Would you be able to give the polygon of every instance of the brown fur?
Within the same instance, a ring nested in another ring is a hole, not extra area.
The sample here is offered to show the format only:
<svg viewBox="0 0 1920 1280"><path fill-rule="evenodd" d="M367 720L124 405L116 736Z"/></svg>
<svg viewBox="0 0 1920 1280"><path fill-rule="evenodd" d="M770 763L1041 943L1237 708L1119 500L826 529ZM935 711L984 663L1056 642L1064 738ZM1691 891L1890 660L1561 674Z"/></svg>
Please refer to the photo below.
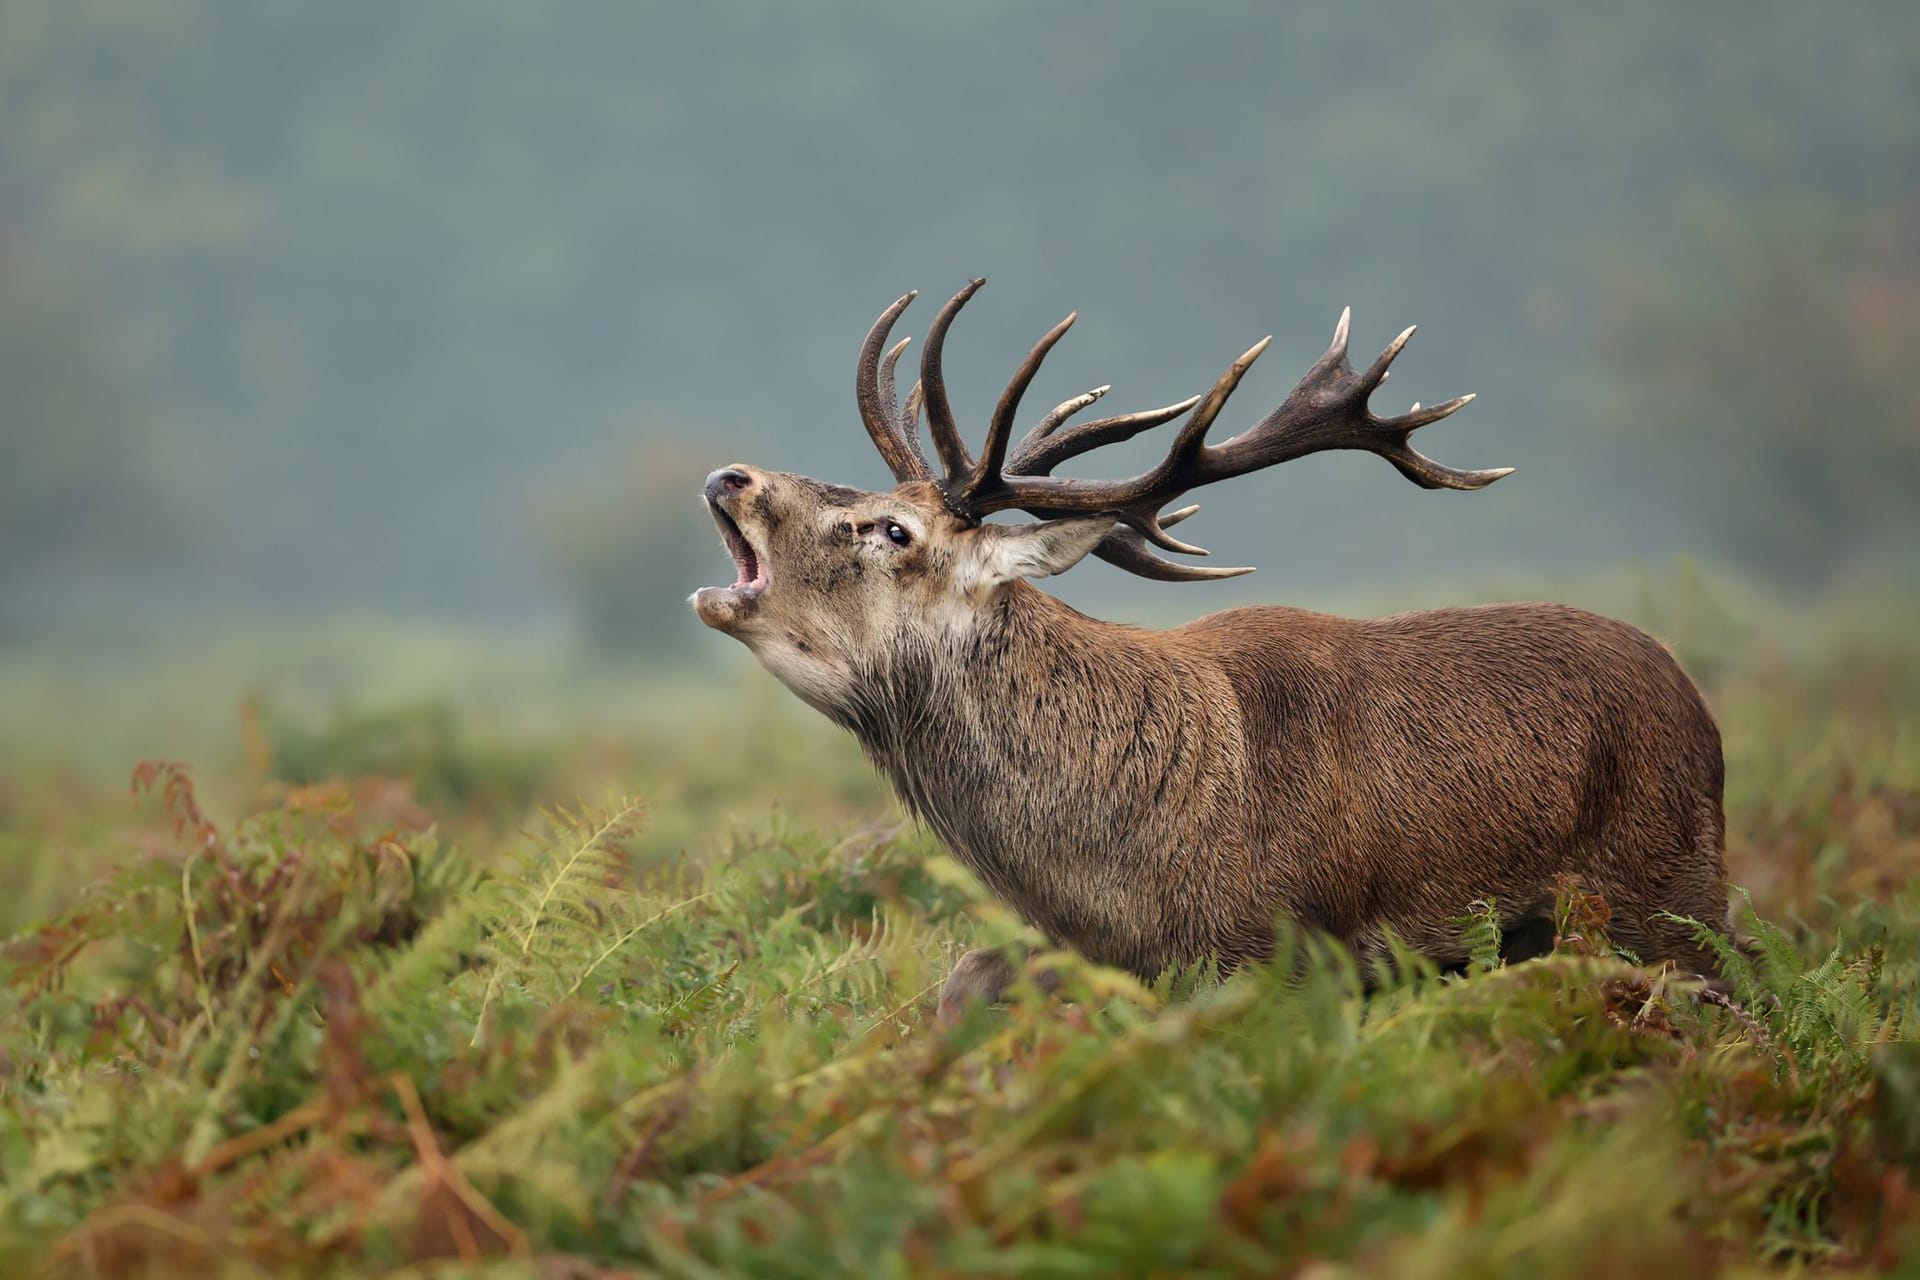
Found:
<svg viewBox="0 0 1920 1280"><path fill-rule="evenodd" d="M750 483L717 499L769 569L766 589L750 598L716 587L695 597L703 620L744 640L789 687L851 730L906 804L991 889L1059 944L1143 976L1212 955L1226 968L1270 954L1280 914L1379 957L1389 932L1442 964L1464 959L1456 918L1476 899L1495 897L1504 922L1518 929L1550 912L1556 880L1572 875L1612 904L1614 938L1646 961L1709 968L1685 927L1656 918L1663 911L1726 924L1719 732L1699 693L1660 643L1622 623L1554 604L1491 605L1357 621L1275 606L1227 610L1164 633L1097 621L989 565L992 553L1034 542L1022 573L1060 572L1095 544L1111 520L1057 521L1019 531L955 519L923 483L880 494L833 488L802 478L738 467ZM1007 963L969 955L950 983L944 1005L1000 994L1013 974ZM888 519L911 525L912 545L899 549L883 537Z"/></svg>

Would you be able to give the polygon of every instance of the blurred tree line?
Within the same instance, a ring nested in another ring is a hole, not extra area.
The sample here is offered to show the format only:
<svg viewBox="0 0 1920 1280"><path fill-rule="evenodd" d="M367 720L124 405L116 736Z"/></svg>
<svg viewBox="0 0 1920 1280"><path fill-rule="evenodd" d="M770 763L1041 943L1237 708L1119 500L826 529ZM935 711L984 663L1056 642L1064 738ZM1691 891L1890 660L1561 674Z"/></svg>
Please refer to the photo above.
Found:
<svg viewBox="0 0 1920 1280"><path fill-rule="evenodd" d="M1163 403L1200 389L1254 337L1276 331L1276 347L1240 394L1239 419L1262 413L1324 344L1341 304L1355 304L1357 347L1425 322L1393 380L1396 397L1483 396L1425 446L1457 465L1517 464L1521 476L1472 499L1416 494L1371 458L1320 458L1208 502L1202 542L1295 579L1707 550L1752 572L1804 583L1911 546L1920 433L1913 358L1920 324L1920 8L1907 1L1588 6L1221 3L1209 6L835 3L820 6L454 3L6 0L0 14L0 606L21 614L88 573L160 599L461 610L509 618L575 598L608 636L684 637L684 591L726 570L691 499L704 470L737 456L871 486L884 478L851 410L851 355L874 312L910 285L937 297L975 271L995 280L950 346L959 409L979 420L1018 354L1069 306L1084 316L1033 399L1112 381L1123 407Z"/></svg>
<svg viewBox="0 0 1920 1280"><path fill-rule="evenodd" d="M134 564L143 550L179 531L180 490L161 475L154 431L142 432L134 425L152 417L138 376L121 349L101 333L102 317L108 311L93 291L47 271L10 246L0 245L0 420L0 636L21 623L19 601L58 576L86 572L104 560Z"/></svg>
<svg viewBox="0 0 1920 1280"><path fill-rule="evenodd" d="M1667 465L1673 503L1692 508L1721 551L1746 567L1800 583L1816 581L1852 554L1875 548L1914 561L1920 535L1920 197L1885 208L1851 208L1820 201L1726 207L1724 196L1707 204L1696 252L1621 264L1601 289L1605 326L1600 352L1617 377L1617 394L1651 463Z"/></svg>

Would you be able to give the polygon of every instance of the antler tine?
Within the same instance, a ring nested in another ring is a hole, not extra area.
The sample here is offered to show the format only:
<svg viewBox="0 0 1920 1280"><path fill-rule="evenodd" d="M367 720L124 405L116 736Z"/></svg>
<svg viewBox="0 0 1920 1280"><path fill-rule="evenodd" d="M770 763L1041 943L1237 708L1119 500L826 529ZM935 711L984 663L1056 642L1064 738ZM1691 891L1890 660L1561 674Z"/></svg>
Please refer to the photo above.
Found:
<svg viewBox="0 0 1920 1280"><path fill-rule="evenodd" d="M1121 526L1109 533L1094 549L1093 554L1115 566L1148 579L1175 582L1215 580L1241 576L1255 571L1253 567L1207 567L1186 565L1166 560L1152 553L1139 533L1130 527Z"/></svg>
<svg viewBox="0 0 1920 1280"><path fill-rule="evenodd" d="M957 314L986 281L976 277L942 307L929 329L921 358L921 384L930 433L949 485L959 485L971 470L972 462L955 421L944 384L942 368L942 351L947 331Z"/></svg>
<svg viewBox="0 0 1920 1280"><path fill-rule="evenodd" d="M878 375L878 394L883 409L894 419L898 419L896 376L896 367L899 359L912 340L910 336L903 338L887 351L880 363Z"/></svg>
<svg viewBox="0 0 1920 1280"><path fill-rule="evenodd" d="M1346 305L1343 309L1329 348L1322 358L1321 363L1335 363L1348 367L1348 355L1351 313L1351 307Z"/></svg>
<svg viewBox="0 0 1920 1280"><path fill-rule="evenodd" d="M1156 508L1194 486L1192 476L1207 452L1204 436L1250 367L1272 342L1269 334L1234 360L1199 401L1187 423L1181 428L1166 458L1158 468L1126 484L1122 490L1131 496L1133 505ZM1088 497L1097 496L1090 488Z"/></svg>
<svg viewBox="0 0 1920 1280"><path fill-rule="evenodd" d="M960 494L961 503L970 507L978 497L1003 483L1001 475L1013 424L1021 399L1049 353L1077 320L1077 312L1070 312L1064 319L1044 334L1024 359L1007 385L995 408L980 458L968 475Z"/></svg>
<svg viewBox="0 0 1920 1280"><path fill-rule="evenodd" d="M1126 512L1120 514L1120 519L1154 545L1166 550L1189 555L1206 556L1211 554L1207 549L1181 540L1166 532L1165 525L1153 512Z"/></svg>
<svg viewBox="0 0 1920 1280"><path fill-rule="evenodd" d="M1040 419L1035 424L1022 439L1016 450L1016 454L1025 452L1040 441L1046 439L1069 418L1096 402L1112 389L1110 384L1098 387L1067 400L1056 406Z"/></svg>
<svg viewBox="0 0 1920 1280"><path fill-rule="evenodd" d="M911 290L882 312L862 344L856 368L856 399L865 428L897 481L925 480L932 476L915 441L901 430L894 394L894 366L905 345L904 341L882 357L892 328L900 315L918 294Z"/></svg>
<svg viewBox="0 0 1920 1280"><path fill-rule="evenodd" d="M1397 358L1417 329L1416 325L1410 325L1401 332L1376 359L1365 375L1367 380L1376 387L1387 378L1390 364Z"/></svg>
<svg viewBox="0 0 1920 1280"><path fill-rule="evenodd" d="M1472 470L1455 469L1439 463L1413 449L1405 438L1414 430L1445 418L1477 399L1470 393L1424 409L1416 402L1409 413L1380 421L1381 425L1399 432L1401 438L1397 446L1378 451L1405 476L1419 486L1428 489L1442 488L1467 491L1480 489L1513 472L1513 467Z"/></svg>
<svg viewBox="0 0 1920 1280"><path fill-rule="evenodd" d="M1155 468L1125 480L1101 481L1023 473L1007 475L1001 492L984 497L979 512L1017 508L1057 515L1078 512L1110 511L1121 513L1155 510L1197 483L1191 477L1205 457L1204 435L1241 378L1271 340L1264 339L1233 362L1205 396L1168 411L1160 410L1137 416L1163 422L1192 406L1192 415L1182 428L1165 459ZM1035 452L1073 441L1103 424L1089 423L1040 446ZM1128 435L1145 429L1150 422L1135 427Z"/></svg>
<svg viewBox="0 0 1920 1280"><path fill-rule="evenodd" d="M916 380L909 392L901 412L902 429L911 439L917 436L918 419L923 400L923 391L920 382Z"/></svg>
<svg viewBox="0 0 1920 1280"><path fill-rule="evenodd" d="M891 411L894 425L892 434L900 441L911 456L914 472L912 476L896 476L897 480L928 478L931 472L920 449L918 438L919 391L917 382L904 407L896 408L896 365L912 339L903 338L890 349L881 363L879 382L880 396L883 406Z"/></svg>
<svg viewBox="0 0 1920 1280"><path fill-rule="evenodd" d="M1181 416L1200 402L1201 397L1196 396L1162 408L1091 421L1056 436L1035 437L1033 432L1011 458L1005 470L1010 474L1049 475L1061 462L1107 444L1122 441Z"/></svg>
<svg viewBox="0 0 1920 1280"><path fill-rule="evenodd" d="M1513 472L1511 467L1469 471L1445 466L1413 449L1407 440L1414 430L1449 416L1475 399L1471 393L1422 410L1418 405L1406 414L1384 419L1372 415L1365 402L1385 379L1392 364L1415 331L1411 326L1394 339L1364 373L1354 373L1346 357L1350 308L1344 312L1329 349L1282 404L1251 429L1204 452L1197 483L1208 483L1329 449L1360 449L1380 454L1410 480L1426 489L1477 490Z"/></svg>

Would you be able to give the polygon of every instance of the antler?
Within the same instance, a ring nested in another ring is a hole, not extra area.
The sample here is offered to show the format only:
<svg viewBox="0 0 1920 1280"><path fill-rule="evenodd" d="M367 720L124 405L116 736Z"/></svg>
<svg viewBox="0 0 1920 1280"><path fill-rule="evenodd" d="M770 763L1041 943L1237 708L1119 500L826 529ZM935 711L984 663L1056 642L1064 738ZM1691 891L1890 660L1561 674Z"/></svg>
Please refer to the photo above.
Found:
<svg viewBox="0 0 1920 1280"><path fill-rule="evenodd" d="M907 293L882 312L863 343L856 369L856 398L863 421L879 452L899 482L930 479L931 473L916 440L917 398L910 398L909 407L904 413L896 402L894 369L909 340L904 339L889 350L885 347L893 325L917 295L917 290Z"/></svg>
<svg viewBox="0 0 1920 1280"><path fill-rule="evenodd" d="M1344 310L1330 346L1280 406L1251 428L1215 446L1204 437L1248 369L1271 341L1265 338L1234 361L1205 395L1155 410L1093 421L1062 432L1061 424L1105 394L1106 386L1064 402L1042 418L1008 457L1008 441L1021 398L1048 353L1077 318L1071 314L1047 333L1022 362L995 409L981 457L973 461L961 440L945 391L940 359L946 330L984 280L975 280L948 302L934 322L922 358L922 379L930 427L945 473L937 486L954 512L974 522L995 511L1020 509L1043 518L1108 511L1122 522L1095 550L1104 559L1139 575L1168 581L1236 576L1251 569L1188 566L1162 559L1148 547L1192 555L1208 554L1166 532L1199 508L1192 506L1162 515L1162 507L1192 489L1328 449L1362 449L1382 455L1410 480L1426 488L1478 489L1510 473L1512 468L1460 471L1419 454L1408 442L1412 431L1447 417L1475 399L1470 394L1383 420L1366 405L1415 329L1404 330L1364 372L1356 372L1348 360L1350 309ZM890 326L914 295L908 295L883 314L863 348L859 391L869 432L899 479L933 479L914 442L915 402L903 414L893 410L892 366L904 343L877 366ZM1125 480L1095 480L1052 476L1059 463L1180 417L1192 411L1160 465Z"/></svg>

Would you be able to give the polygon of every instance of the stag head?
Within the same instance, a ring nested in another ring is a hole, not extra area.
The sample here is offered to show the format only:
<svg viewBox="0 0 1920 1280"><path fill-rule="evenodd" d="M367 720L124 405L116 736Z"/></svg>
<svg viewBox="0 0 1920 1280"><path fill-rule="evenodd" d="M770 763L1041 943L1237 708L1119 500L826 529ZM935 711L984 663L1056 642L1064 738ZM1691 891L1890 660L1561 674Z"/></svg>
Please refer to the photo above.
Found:
<svg viewBox="0 0 1920 1280"><path fill-rule="evenodd" d="M1512 469L1469 471L1445 467L1410 448L1410 432L1450 415L1474 399L1469 395L1390 418L1375 417L1366 404L1414 330L1408 327L1362 372L1348 362L1349 313L1343 313L1330 346L1279 407L1251 428L1215 446L1204 437L1245 373L1271 340L1265 338L1234 361L1206 394L1158 409L1065 425L1110 390L1104 385L1052 408L1015 445L1011 435L1023 396L1048 353L1076 320L1071 314L1041 338L1015 372L994 410L978 457L963 442L943 383L942 350L950 323L985 280L974 280L942 307L926 335L919 381L900 404L894 374L908 339L888 347L892 327L916 295L908 293L883 312L863 343L856 371L856 394L864 426L899 484L890 492L865 492L744 465L727 466L709 475L704 495L738 571L733 585L699 590L692 600L702 621L745 642L777 677L814 705L833 714L880 655L904 645L933 646L974 629L1009 583L1061 573L1090 553L1139 576L1174 582L1226 578L1252 571L1180 563L1157 554L1207 555L1167 532L1199 508L1165 508L1195 488L1327 449L1361 449L1379 454L1422 488L1480 489ZM1127 480L1095 480L1052 475L1064 461L1186 416L1161 463ZM940 470L937 476L918 445L918 420L923 407ZM1018 509L1039 518L1022 524L984 523L985 516Z"/></svg>

